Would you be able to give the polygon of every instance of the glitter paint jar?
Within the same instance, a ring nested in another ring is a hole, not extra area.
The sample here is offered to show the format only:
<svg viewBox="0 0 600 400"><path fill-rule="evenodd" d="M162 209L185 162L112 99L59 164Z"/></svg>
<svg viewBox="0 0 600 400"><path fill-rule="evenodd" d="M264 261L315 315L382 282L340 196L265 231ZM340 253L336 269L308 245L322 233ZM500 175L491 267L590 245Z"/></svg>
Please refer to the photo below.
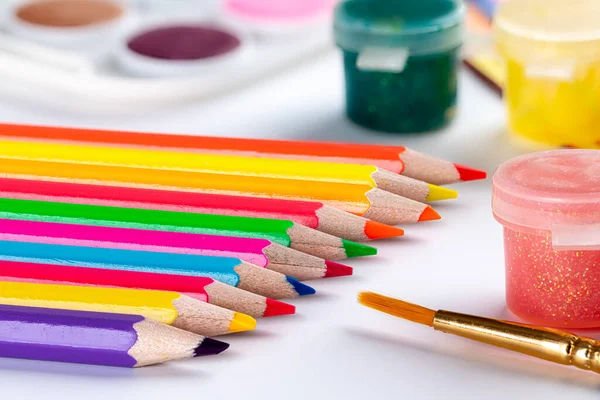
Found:
<svg viewBox="0 0 600 400"><path fill-rule="evenodd" d="M341 3L336 7L334 29L337 46L342 49L346 84L346 109L348 117L357 124L374 130L392 132L420 132L442 127L454 118L457 94L457 71L459 63L459 49L462 44L465 8L461 0L350 0Z"/></svg>
<svg viewBox="0 0 600 400"><path fill-rule="evenodd" d="M493 212L495 217L504 227L507 305L514 314L532 323L556 327L587 328L600 326L600 150L555 150L526 155L510 160L499 167L493 178Z"/></svg>
<svg viewBox="0 0 600 400"><path fill-rule="evenodd" d="M507 106L510 132L514 137L534 145L567 146L583 148L600 148L600 63L600 2L596 0L512 0L500 4L495 17L494 27L496 46L506 65L505 101Z"/></svg>

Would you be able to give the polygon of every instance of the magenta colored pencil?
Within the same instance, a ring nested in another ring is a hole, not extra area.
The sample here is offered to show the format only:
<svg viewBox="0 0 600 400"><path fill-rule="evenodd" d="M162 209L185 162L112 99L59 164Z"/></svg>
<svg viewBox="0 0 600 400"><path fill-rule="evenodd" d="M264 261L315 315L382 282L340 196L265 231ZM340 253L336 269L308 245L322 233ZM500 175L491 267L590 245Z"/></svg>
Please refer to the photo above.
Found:
<svg viewBox="0 0 600 400"><path fill-rule="evenodd" d="M121 228L6 219L0 219L0 240L93 247L97 247L200 255L238 258L247 262L303 280L348 275L352 275L352 267L325 260L261 239L222 236Z"/></svg>

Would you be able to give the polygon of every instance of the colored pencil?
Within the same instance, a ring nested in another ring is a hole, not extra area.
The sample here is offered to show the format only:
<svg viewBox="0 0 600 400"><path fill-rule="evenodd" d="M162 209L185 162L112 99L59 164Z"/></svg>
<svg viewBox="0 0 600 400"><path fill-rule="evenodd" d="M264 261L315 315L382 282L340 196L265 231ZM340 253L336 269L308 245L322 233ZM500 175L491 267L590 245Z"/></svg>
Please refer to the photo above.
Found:
<svg viewBox="0 0 600 400"><path fill-rule="evenodd" d="M69 144L48 142L44 143L38 142L0 139L0 157L8 159L17 159L37 161L53 161L78 164L113 166L159 170L187 171L219 176L224 175L269 178L273 179L273 185L278 185L280 181L289 179L312 182L337 182L362 185L383 190L418 201L432 201L457 198L457 191L437 186L387 171L375 166L286 159L211 154L189 153L148 149L122 148L81 144Z"/></svg>
<svg viewBox="0 0 600 400"><path fill-rule="evenodd" d="M289 221L178 212L65 203L46 202L31 200L0 198L0 218L57 222L86 225L110 226L154 230L252 238L262 238L324 259L335 260L376 254L377 250L373 247L338 238Z"/></svg>
<svg viewBox="0 0 600 400"><path fill-rule="evenodd" d="M238 259L232 258L127 250L85 247L26 242L20 242L0 240L0 260L28 262L48 264L126 270L209 277L227 284L265 296L277 299L299 297L297 296L314 294L315 290L291 277L246 263Z"/></svg>
<svg viewBox="0 0 600 400"><path fill-rule="evenodd" d="M295 306L265 297L215 281L211 278L192 276L94 268L87 268L59 265L4 261L0 261L0 280L9 281L24 281L34 283L54 283L99 286L168 291L178 292L202 301L248 315L256 318L295 314Z"/></svg>
<svg viewBox="0 0 600 400"><path fill-rule="evenodd" d="M0 357L35 360L134 368L175 360L221 353L230 346L226 343L198 335L136 315L131 315L82 311L0 305Z"/></svg>
<svg viewBox="0 0 600 400"><path fill-rule="evenodd" d="M222 154L247 155L258 157L273 157L374 165L392 172L438 185L486 178L485 172L429 156L401 146L372 145L371 144L295 141L178 135L174 135L52 127L3 124L0 128L0 134L7 137L24 138L65 142L79 142L145 148L170 149L206 153L210 152Z"/></svg>
<svg viewBox="0 0 600 400"><path fill-rule="evenodd" d="M271 242L265 239L245 238L132 229L21 220L0 219L0 240L19 241L80 246L137 250L236 258L252 264L291 276L300 280L316 279L352 275L352 268L348 266L331 261L324 260Z"/></svg>
<svg viewBox="0 0 600 400"><path fill-rule="evenodd" d="M205 336L215 336L235 332L253 330L256 325L256 320L250 316L215 306L175 292L118 288L79 286L0 281L0 304L22 306L102 312L112 312L122 314L140 315L190 332Z"/></svg>
<svg viewBox="0 0 600 400"><path fill-rule="evenodd" d="M326 205L320 202L290 200L176 191L111 186L109 191L105 185L81 184L65 182L37 181L33 185L31 180L21 179L0 178L0 196L6 197L61 202L176 211L235 216L289 220L326 233L349 240L362 241L401 236L405 233L402 229L366 219Z"/></svg>
<svg viewBox="0 0 600 400"><path fill-rule="evenodd" d="M30 160L4 159L0 158L0 176L14 178L33 177L37 179L84 183L106 184L119 186L142 187L154 189L181 190L197 192L309 201L317 201L366 218L391 225L410 223L440 219L439 215L431 206L365 185L360 185L336 182L326 182L268 178L245 176L207 174L185 171L162 170L79 164L75 167L69 163Z"/></svg>

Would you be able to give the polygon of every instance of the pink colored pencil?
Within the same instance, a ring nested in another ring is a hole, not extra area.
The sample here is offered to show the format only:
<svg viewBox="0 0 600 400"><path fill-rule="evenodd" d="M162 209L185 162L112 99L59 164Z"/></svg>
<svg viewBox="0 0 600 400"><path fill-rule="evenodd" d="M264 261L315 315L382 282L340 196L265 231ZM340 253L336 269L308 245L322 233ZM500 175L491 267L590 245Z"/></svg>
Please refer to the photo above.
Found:
<svg viewBox="0 0 600 400"><path fill-rule="evenodd" d="M331 261L327 261L263 239L246 238L134 229L19 220L0 219L0 240L108 248L176 253L238 258L247 262L303 280L352 275L351 267Z"/></svg>

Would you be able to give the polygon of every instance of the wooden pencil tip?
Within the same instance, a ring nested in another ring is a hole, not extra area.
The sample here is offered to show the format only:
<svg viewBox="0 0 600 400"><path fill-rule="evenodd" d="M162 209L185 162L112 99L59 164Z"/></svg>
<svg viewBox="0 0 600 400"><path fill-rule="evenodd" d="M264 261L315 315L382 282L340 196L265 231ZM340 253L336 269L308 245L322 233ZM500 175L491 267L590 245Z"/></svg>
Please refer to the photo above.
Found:
<svg viewBox="0 0 600 400"><path fill-rule="evenodd" d="M454 165L460 176L460 181L468 181L484 179L487 177L487 173L484 171L475 169L457 164Z"/></svg>
<svg viewBox="0 0 600 400"><path fill-rule="evenodd" d="M263 317L279 316L284 315L288 315L295 314L296 308L294 305L279 301L268 298L266 300L266 308L264 312Z"/></svg>
<svg viewBox="0 0 600 400"><path fill-rule="evenodd" d="M441 217L432 207L428 206L427 206L421 214L418 221L420 222L427 221L437 220L441 219Z"/></svg>
<svg viewBox="0 0 600 400"><path fill-rule="evenodd" d="M353 268L349 266L331 261L325 259L325 263L327 268L324 278L336 277L345 276L349 276L353 274Z"/></svg>
<svg viewBox="0 0 600 400"><path fill-rule="evenodd" d="M365 235L371 240L374 240L387 238L403 236L404 234L404 229L399 228L370 220L366 222L364 230Z"/></svg>
<svg viewBox="0 0 600 400"><path fill-rule="evenodd" d="M372 292L360 292L358 295L358 299L359 303L370 308L404 319L417 323L430 326L433 326L435 315L435 311L424 307L386 296Z"/></svg>

